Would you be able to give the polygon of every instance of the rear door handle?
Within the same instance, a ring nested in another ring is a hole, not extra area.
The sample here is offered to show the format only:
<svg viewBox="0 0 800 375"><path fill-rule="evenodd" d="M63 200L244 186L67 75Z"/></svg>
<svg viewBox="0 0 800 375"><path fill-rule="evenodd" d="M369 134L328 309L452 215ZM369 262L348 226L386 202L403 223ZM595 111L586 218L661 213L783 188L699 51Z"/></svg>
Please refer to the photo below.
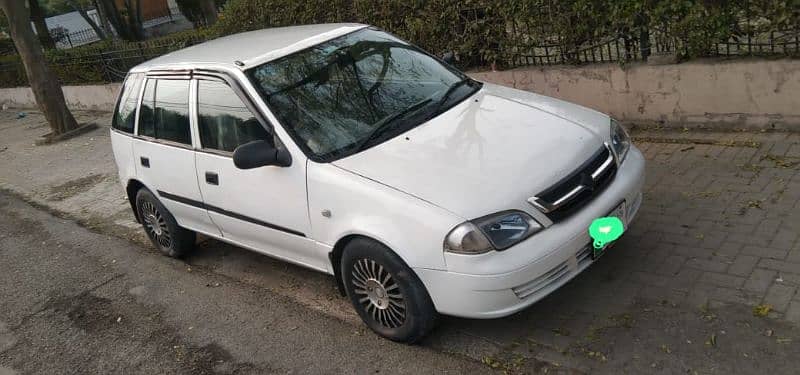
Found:
<svg viewBox="0 0 800 375"><path fill-rule="evenodd" d="M208 184L215 185L219 185L219 179L217 173L211 172L205 172L205 179Z"/></svg>
<svg viewBox="0 0 800 375"><path fill-rule="evenodd" d="M142 166L148 168L150 167L150 163L149 158L145 157L140 157L140 162Z"/></svg>

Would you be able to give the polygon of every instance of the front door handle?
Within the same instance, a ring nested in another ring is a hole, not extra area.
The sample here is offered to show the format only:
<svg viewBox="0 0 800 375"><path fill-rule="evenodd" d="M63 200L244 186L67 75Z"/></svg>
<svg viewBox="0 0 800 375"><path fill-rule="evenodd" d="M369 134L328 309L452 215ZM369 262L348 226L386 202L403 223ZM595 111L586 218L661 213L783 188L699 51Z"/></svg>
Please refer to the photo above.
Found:
<svg viewBox="0 0 800 375"><path fill-rule="evenodd" d="M150 167L150 162L148 157L140 157L140 162L143 167L148 168Z"/></svg>
<svg viewBox="0 0 800 375"><path fill-rule="evenodd" d="M219 179L217 173L211 172L205 172L205 179L208 184L215 185L219 185Z"/></svg>

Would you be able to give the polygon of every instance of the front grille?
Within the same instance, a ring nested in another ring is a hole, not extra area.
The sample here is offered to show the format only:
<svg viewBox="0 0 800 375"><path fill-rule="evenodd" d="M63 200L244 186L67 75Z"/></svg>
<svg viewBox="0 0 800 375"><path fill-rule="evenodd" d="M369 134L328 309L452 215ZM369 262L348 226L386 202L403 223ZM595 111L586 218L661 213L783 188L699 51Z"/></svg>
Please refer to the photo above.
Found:
<svg viewBox="0 0 800 375"><path fill-rule="evenodd" d="M607 147L603 147L594 154L591 158L570 174L552 186L529 199L530 203L546 214L554 223L566 218L588 203L608 185L616 174L617 168L613 155Z"/></svg>

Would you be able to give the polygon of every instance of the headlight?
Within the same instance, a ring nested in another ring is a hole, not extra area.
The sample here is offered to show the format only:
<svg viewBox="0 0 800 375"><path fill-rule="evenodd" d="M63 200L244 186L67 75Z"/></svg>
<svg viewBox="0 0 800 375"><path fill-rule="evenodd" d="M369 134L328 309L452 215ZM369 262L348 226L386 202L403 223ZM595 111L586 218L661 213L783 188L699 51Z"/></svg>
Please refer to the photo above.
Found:
<svg viewBox="0 0 800 375"><path fill-rule="evenodd" d="M611 145L620 163L624 160L627 153L630 147L631 142L629 136L627 132L622 125L613 119L610 119L610 131Z"/></svg>
<svg viewBox="0 0 800 375"><path fill-rule="evenodd" d="M542 226L526 213L519 211L506 211L463 223L453 229L446 237L444 243L444 250L449 252L467 254L479 254L494 250L502 250L510 247L542 229Z"/></svg>

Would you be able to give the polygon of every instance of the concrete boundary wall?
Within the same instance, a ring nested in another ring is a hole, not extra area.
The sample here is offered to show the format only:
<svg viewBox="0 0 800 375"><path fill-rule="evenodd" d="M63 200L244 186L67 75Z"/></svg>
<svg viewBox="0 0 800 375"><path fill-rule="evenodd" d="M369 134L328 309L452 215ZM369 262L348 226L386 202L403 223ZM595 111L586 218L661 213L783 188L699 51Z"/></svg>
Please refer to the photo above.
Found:
<svg viewBox="0 0 800 375"><path fill-rule="evenodd" d="M79 110L88 110L113 111L120 86L120 84L106 84L104 85L68 86L62 87L69 108ZM30 88L26 87L0 89L0 105L12 108L37 108L34 96Z"/></svg>
<svg viewBox="0 0 800 375"><path fill-rule="evenodd" d="M579 67L565 66L526 68L495 72L474 72L470 74L477 79L564 99L610 114L625 122L651 124L656 123L667 126L701 126L715 128L768 128L800 130L800 60L793 59L771 60L749 59L726 61L698 61L668 65L653 65L639 64L623 68L617 64L592 65ZM75 109L112 111L120 84L85 86L65 86L64 91L69 107ZM0 89L0 105L16 108L35 108L36 104L29 88Z"/></svg>
<svg viewBox="0 0 800 375"><path fill-rule="evenodd" d="M659 124L670 126L701 126L713 128L768 128L800 130L800 60L785 59L777 60L746 59L727 61L698 61L667 65L653 65L639 64L623 68L617 64L594 65L577 67L563 66L536 68L524 68L506 71L471 73L476 79L535 92L573 102L610 114L625 122Z"/></svg>

